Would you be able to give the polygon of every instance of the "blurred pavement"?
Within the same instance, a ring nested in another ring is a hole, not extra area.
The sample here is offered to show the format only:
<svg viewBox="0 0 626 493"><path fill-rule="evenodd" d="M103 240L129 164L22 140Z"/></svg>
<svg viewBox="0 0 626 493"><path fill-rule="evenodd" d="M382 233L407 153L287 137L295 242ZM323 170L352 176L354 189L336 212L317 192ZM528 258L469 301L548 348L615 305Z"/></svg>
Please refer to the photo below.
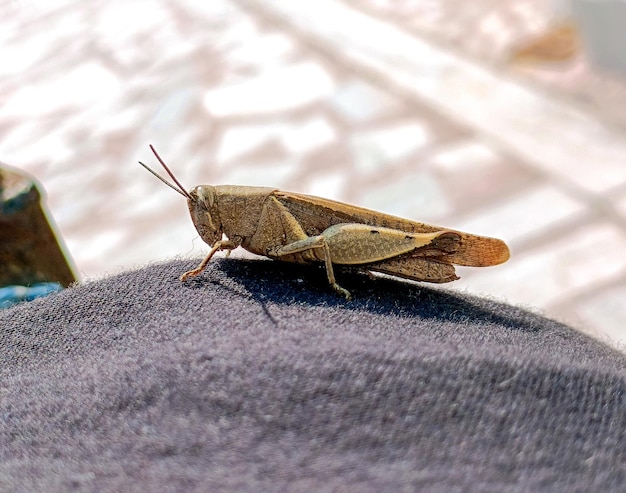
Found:
<svg viewBox="0 0 626 493"><path fill-rule="evenodd" d="M591 69L583 56L558 69L510 67L503 61L511 44L546 27L549 17L545 2L521 0L460 3L447 0L386 2L382 0L294 2L286 0L214 0L206 2L204 1L51 2L42 7L16 1L0 4L0 160L33 174L48 192L47 203L82 279L95 278L173 256L203 256L207 249L194 230L182 198L150 176L136 163L139 159L159 169L147 146L153 144L187 188L200 184L264 185L332 198L421 221L505 239L512 248L512 259L503 266L485 269L458 268L461 280L442 288L484 294L545 313L616 345L626 345L626 109L626 80Z"/></svg>

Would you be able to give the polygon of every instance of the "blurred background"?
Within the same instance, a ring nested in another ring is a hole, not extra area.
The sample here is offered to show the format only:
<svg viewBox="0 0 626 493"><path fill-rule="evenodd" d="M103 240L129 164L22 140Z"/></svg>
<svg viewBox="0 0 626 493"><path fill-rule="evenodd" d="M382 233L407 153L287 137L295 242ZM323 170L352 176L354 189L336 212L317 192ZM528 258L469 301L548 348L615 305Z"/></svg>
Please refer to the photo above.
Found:
<svg viewBox="0 0 626 493"><path fill-rule="evenodd" d="M512 259L502 266L484 269L458 268L461 280L442 288L490 296L546 314L624 349L626 343L626 73L622 39L609 29L619 17L621 1L479 0L471 3L452 0L391 1L377 0L295 2L287 0L253 0L84 2L55 0L47 3L14 0L0 3L0 161L35 176L46 192L45 202L80 279L89 280L176 256L199 257L208 252L189 219L184 199L149 175L136 163L140 159L160 171L147 146L153 144L187 188L201 184L265 185L340 200L412 219L504 239L511 245Z"/></svg>

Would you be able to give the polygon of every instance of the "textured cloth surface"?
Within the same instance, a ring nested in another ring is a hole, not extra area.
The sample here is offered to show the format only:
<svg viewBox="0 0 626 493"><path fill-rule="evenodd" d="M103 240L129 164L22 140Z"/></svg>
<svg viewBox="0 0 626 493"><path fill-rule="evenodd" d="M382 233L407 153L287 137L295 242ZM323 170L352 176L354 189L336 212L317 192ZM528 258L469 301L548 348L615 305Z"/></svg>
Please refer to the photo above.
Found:
<svg viewBox="0 0 626 493"><path fill-rule="evenodd" d="M327 285L324 270L264 261L215 259L204 274L184 284L177 277L195 264L183 260L152 266L74 288L0 312L0 491L9 491L413 491L623 491L626 478L626 358L600 343L557 323L513 307L414 284L339 272L337 280L354 294L353 302L343 300Z"/></svg>

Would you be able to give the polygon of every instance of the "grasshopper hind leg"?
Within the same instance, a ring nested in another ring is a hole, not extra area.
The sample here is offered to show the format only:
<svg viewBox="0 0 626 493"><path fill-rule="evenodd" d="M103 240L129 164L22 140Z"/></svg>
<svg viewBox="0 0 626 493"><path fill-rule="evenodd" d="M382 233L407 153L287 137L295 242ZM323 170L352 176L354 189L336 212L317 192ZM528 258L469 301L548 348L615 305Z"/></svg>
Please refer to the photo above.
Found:
<svg viewBox="0 0 626 493"><path fill-rule="evenodd" d="M323 241L324 255L324 259L327 276L330 284L337 293L344 296L347 300L351 300L351 293L337 283L334 275L334 271L331 259L330 249L326 241Z"/></svg>
<svg viewBox="0 0 626 493"><path fill-rule="evenodd" d="M334 290L339 294L343 296L349 301L351 298L351 293L336 282L331 256L330 248L323 235L308 237L305 239L291 243L280 248L277 252L278 257L319 249L323 250L323 258L329 283Z"/></svg>
<svg viewBox="0 0 626 493"><path fill-rule="evenodd" d="M319 235L295 241L281 247L276 251L277 257L300 253L306 259L324 261L329 282L335 291L349 299L352 297L349 292L337 284L332 264L360 266L372 265L371 270L386 271L396 271L400 277L416 278L412 274L410 267L415 267L408 254L422 257L439 256L451 253L459 248L460 236L456 233L448 231L440 231L432 233L409 233L399 230L362 224L342 223L329 227ZM427 272L434 281L445 282L440 275ZM428 264L429 269L435 265Z"/></svg>

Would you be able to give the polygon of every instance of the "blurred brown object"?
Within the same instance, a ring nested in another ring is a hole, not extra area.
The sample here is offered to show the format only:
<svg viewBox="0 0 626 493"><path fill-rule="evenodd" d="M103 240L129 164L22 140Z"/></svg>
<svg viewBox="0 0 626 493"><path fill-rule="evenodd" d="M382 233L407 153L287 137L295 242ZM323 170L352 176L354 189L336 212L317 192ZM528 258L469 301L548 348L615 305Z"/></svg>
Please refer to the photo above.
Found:
<svg viewBox="0 0 626 493"><path fill-rule="evenodd" d="M553 25L545 32L514 47L511 52L510 59L511 63L524 63L539 64L546 63L565 62L574 58L580 50L581 44L578 29L573 22L562 22Z"/></svg>
<svg viewBox="0 0 626 493"><path fill-rule="evenodd" d="M40 190L32 178L17 171L0 164L0 286L15 285L27 286L40 282L57 282L66 287L75 281L75 277L42 207Z"/></svg>

